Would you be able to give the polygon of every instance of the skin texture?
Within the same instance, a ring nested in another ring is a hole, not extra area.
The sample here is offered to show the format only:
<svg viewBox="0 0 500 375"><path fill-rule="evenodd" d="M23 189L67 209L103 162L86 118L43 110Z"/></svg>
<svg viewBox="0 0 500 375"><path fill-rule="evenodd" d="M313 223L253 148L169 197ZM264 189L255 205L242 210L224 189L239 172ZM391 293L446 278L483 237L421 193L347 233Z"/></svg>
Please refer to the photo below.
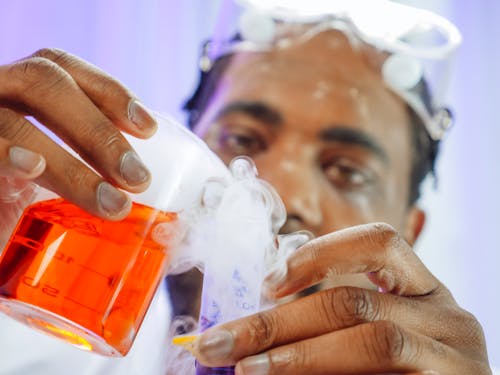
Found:
<svg viewBox="0 0 500 375"><path fill-rule="evenodd" d="M321 282L322 291L278 306L273 309L206 331L195 344L195 353L200 362L209 366L236 364L236 374L409 374L432 370L445 374L489 374L489 370L483 335L480 326L472 316L458 307L448 291L421 263L412 248L424 224L425 216L419 208L408 204L411 153L409 119L405 103L386 88L367 51L362 53L354 49L343 35L337 32L325 32L302 44L266 53L240 53L233 58L196 129L214 151L226 162L243 153L253 158L261 176L276 188L287 208L288 219L282 231L309 230L317 238L305 245L288 259L286 276L279 272L268 276L265 291L270 298L287 297Z"/></svg>

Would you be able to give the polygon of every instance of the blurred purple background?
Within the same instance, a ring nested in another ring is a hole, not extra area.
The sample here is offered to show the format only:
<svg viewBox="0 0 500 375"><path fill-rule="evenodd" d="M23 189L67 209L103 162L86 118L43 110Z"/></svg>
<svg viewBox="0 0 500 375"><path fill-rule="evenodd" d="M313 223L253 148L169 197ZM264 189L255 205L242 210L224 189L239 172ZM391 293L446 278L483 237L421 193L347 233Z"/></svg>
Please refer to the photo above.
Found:
<svg viewBox="0 0 500 375"><path fill-rule="evenodd" d="M428 211L428 224L417 249L428 266L451 290L460 304L477 316L484 327L489 347L490 360L494 364L500 364L500 322L498 316L500 293L500 246L496 236L500 234L500 222L497 218L500 211L500 168L497 161L500 155L500 55L498 39L500 35L500 2L493 0L468 1L464 0L421 0L417 1L399 1L432 9L454 21L463 33L464 43L458 56L449 98L457 118L456 126L446 140L438 167L439 183L437 191L433 191L429 185L422 204ZM80 56L116 77L136 93L150 108L170 113L183 121L179 106L193 88L197 79L196 68L201 41L210 36L220 1L216 0L73 0L0 0L0 65L25 56L43 47L58 47Z"/></svg>

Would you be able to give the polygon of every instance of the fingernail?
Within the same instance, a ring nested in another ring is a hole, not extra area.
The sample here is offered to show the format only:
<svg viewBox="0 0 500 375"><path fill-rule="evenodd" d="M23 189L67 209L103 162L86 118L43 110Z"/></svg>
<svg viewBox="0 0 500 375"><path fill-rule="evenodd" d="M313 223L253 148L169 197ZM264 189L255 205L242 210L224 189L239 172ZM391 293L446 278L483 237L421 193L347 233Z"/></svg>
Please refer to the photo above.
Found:
<svg viewBox="0 0 500 375"><path fill-rule="evenodd" d="M9 150L9 157L11 165L25 173L30 174L35 174L41 172L45 167L45 159L39 154L23 148L18 146L12 146Z"/></svg>
<svg viewBox="0 0 500 375"><path fill-rule="evenodd" d="M127 195L115 188L110 184L106 182L101 182L97 190L98 201L102 210L109 216L115 216L120 214L130 208L131 203Z"/></svg>
<svg viewBox="0 0 500 375"><path fill-rule="evenodd" d="M287 274L287 267L286 262L281 262L275 266L267 275L264 280L264 289L269 293L277 292L282 287L285 282Z"/></svg>
<svg viewBox="0 0 500 375"><path fill-rule="evenodd" d="M269 358L267 354L261 354L259 355L253 356L246 358L238 363L236 367L236 373L239 375L264 375L268 374L270 365L269 362Z"/></svg>
<svg viewBox="0 0 500 375"><path fill-rule="evenodd" d="M153 116L145 106L140 102L136 99L132 99L129 103L128 110L128 116L129 120L135 124L141 131L151 132L155 130L157 126L156 121Z"/></svg>
<svg viewBox="0 0 500 375"><path fill-rule="evenodd" d="M428 371L423 371L422 374L425 375L440 375L440 373L436 371L432 370L426 370Z"/></svg>
<svg viewBox="0 0 500 375"><path fill-rule="evenodd" d="M229 331L225 330L215 330L213 331L208 331L201 336L197 346L197 351L201 356L203 358L208 361L217 361L227 359L230 355L233 349L234 345L234 340L233 336Z"/></svg>
<svg viewBox="0 0 500 375"><path fill-rule="evenodd" d="M122 157L120 167L121 176L125 180L127 184L131 186L135 186L143 183L149 179L150 175L149 171L140 159L138 155L133 151L127 151Z"/></svg>

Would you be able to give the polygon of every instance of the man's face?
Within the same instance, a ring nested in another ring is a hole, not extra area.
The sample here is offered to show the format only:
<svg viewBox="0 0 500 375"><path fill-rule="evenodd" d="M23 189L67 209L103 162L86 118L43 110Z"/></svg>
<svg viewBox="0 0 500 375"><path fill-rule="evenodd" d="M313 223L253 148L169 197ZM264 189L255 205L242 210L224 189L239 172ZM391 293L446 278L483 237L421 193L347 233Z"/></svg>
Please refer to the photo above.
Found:
<svg viewBox="0 0 500 375"><path fill-rule="evenodd" d="M409 119L405 103L387 88L378 72L370 65L368 56L355 51L342 33L328 30L305 43L267 53L240 53L234 56L196 130L227 164L236 155L248 155L256 162L260 177L270 182L276 189L285 203L288 215L284 231L307 230L318 236L346 227L374 221L385 221L404 232L407 218L411 153Z"/></svg>

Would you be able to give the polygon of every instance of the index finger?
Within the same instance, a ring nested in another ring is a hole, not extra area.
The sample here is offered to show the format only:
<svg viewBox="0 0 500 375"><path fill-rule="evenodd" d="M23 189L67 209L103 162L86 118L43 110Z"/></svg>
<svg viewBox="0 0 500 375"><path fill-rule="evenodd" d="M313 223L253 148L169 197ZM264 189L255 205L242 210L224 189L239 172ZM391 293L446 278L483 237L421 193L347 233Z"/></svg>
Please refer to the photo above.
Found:
<svg viewBox="0 0 500 375"><path fill-rule="evenodd" d="M0 86L0 104L18 110L23 110L36 118L59 137L106 180L117 186L132 192L143 192L151 180L150 173L124 137L108 117L103 114L67 71L51 61L37 57L8 66L0 66L0 76L5 78ZM128 200L121 192L108 186L105 190L100 183L102 178L66 152L32 124L24 117L6 108L0 108L1 133L3 137L12 143L25 148L29 148L45 157L47 164L46 171L36 180L46 187L90 212L111 219L123 218L130 208ZM113 193L103 195L103 191ZM103 205L103 199L108 202ZM106 204L112 201L112 205Z"/></svg>
<svg viewBox="0 0 500 375"><path fill-rule="evenodd" d="M132 92L116 80L93 65L69 53L58 49L48 48L44 48L34 53L31 57L40 57L54 62L70 74L77 84L100 110L120 129L130 134L140 138L147 138L153 135L157 127L157 124L154 118L146 108L141 103Z"/></svg>
<svg viewBox="0 0 500 375"><path fill-rule="evenodd" d="M328 277L347 274L367 273L372 282L385 291L400 295L412 296L429 294L439 287L439 282L422 263L408 243L390 225L383 223L372 223L353 227L335 232L315 239L307 243L289 257L286 263L286 269L277 269L266 277L265 286L267 293L275 297L281 297L297 292L317 283Z"/></svg>

